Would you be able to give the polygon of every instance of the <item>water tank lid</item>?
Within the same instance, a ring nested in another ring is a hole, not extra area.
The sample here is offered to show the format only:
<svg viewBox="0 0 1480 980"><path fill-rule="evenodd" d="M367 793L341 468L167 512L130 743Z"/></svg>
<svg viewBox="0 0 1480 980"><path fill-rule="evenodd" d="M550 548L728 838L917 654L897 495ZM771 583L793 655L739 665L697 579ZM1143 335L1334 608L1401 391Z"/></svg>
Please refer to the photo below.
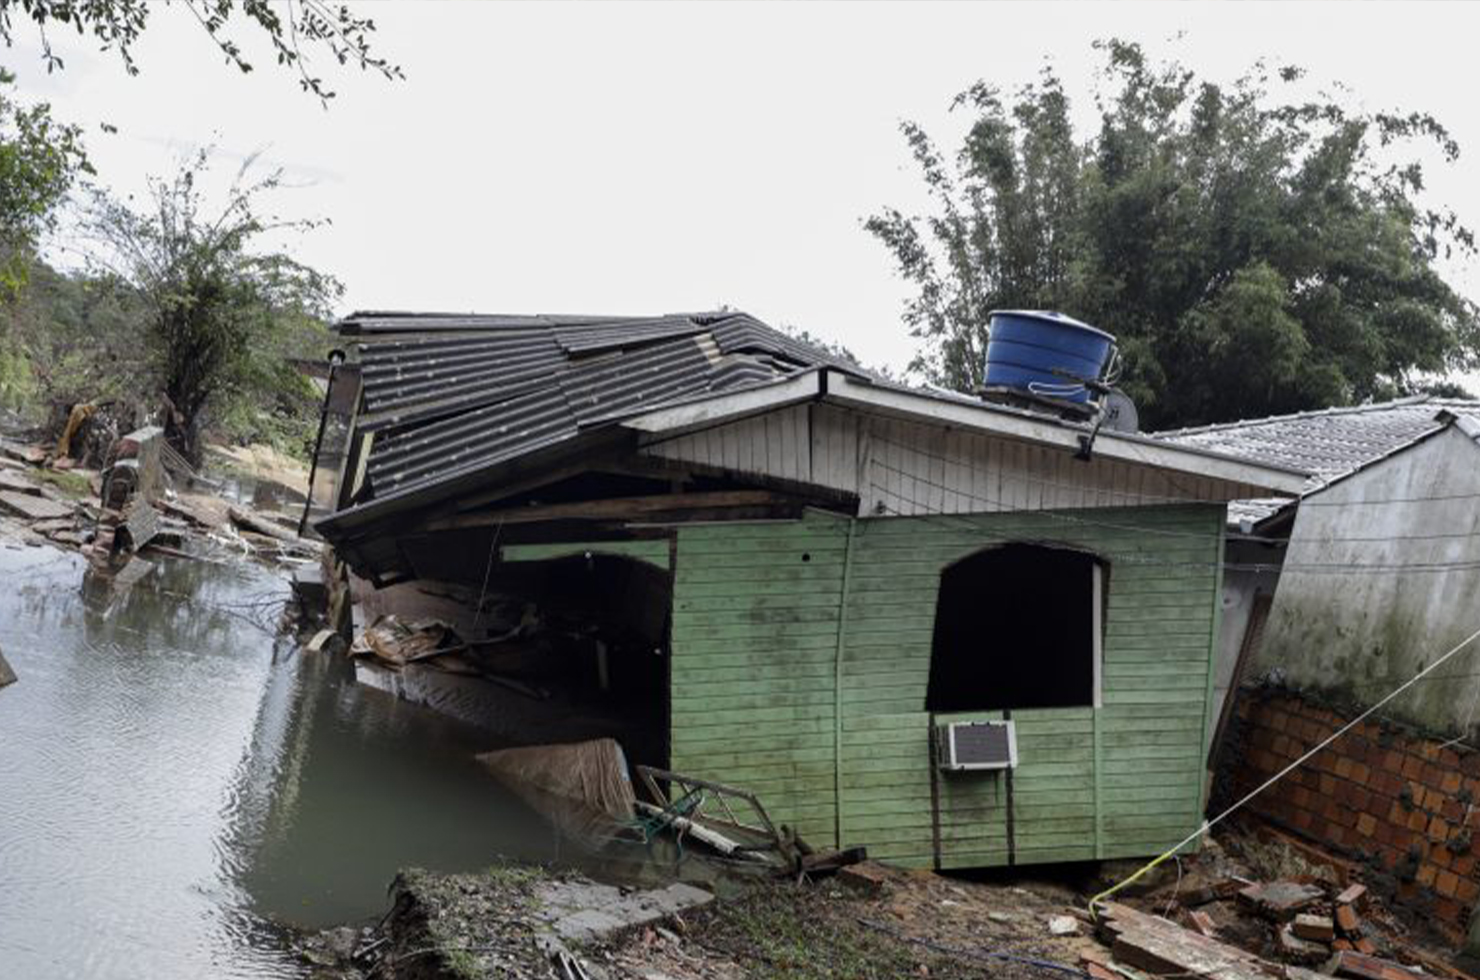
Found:
<svg viewBox="0 0 1480 980"><path fill-rule="evenodd" d="M1034 319L1061 326L1070 326L1090 332L1110 341L1114 342L1116 338L1112 334L1056 311L1036 310L994 310L989 313L989 320L998 316L1006 316L1029 319Z"/></svg>

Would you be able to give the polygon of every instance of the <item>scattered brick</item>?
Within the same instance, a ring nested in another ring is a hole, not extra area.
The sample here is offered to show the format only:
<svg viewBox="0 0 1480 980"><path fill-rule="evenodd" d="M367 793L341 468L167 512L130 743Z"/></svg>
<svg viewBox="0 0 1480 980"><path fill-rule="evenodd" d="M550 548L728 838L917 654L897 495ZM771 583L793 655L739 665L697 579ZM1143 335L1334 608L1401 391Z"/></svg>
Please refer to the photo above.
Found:
<svg viewBox="0 0 1480 980"><path fill-rule="evenodd" d="M1345 935L1357 935L1360 929L1360 919L1352 903L1341 903L1338 897L1338 904L1335 910L1335 923ZM1363 886L1352 886L1359 889Z"/></svg>
<svg viewBox="0 0 1480 980"><path fill-rule="evenodd" d="M1262 916L1279 921L1287 921L1303 910L1320 901L1324 897L1321 889L1315 886L1292 881L1278 881L1251 885L1239 891L1238 896L1239 900L1252 908Z"/></svg>
<svg viewBox="0 0 1480 980"><path fill-rule="evenodd" d="M1367 892L1366 886L1357 883L1351 885L1336 896L1335 901L1338 905L1348 905L1360 907L1366 898Z"/></svg>
<svg viewBox="0 0 1480 980"><path fill-rule="evenodd" d="M1334 967L1335 975L1360 980L1420 980L1422 975L1409 970L1392 961L1381 959L1371 955L1347 951L1343 951L1337 955Z"/></svg>
<svg viewBox="0 0 1480 980"><path fill-rule="evenodd" d="M1292 932L1301 939L1315 942L1330 943L1335 937L1335 929L1333 921L1330 917L1310 914L1298 914L1292 922Z"/></svg>
<svg viewBox="0 0 1480 980"><path fill-rule="evenodd" d="M1278 944L1281 957L1284 961L1302 964L1315 964L1323 962L1329 954L1328 948L1322 944L1305 940L1296 935L1292 926L1288 924L1279 930Z"/></svg>

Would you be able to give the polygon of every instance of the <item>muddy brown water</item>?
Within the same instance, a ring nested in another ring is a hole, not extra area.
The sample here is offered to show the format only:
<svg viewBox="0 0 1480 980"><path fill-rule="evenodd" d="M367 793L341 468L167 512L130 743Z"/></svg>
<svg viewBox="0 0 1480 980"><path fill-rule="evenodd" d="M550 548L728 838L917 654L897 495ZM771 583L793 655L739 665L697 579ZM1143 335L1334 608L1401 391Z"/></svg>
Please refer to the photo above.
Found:
<svg viewBox="0 0 1480 980"><path fill-rule="evenodd" d="M490 747L480 733L355 683L342 659L302 652L274 634L275 607L288 592L285 574L246 564L169 560L122 598L111 598L78 556L46 548L0 549L0 645L20 680L0 692L0 978L273 978L306 974L287 948L282 923L311 927L376 919L386 908L386 887L397 868L413 865L454 872L482 869L504 853L545 859L554 846L549 830L480 771L470 756Z"/></svg>

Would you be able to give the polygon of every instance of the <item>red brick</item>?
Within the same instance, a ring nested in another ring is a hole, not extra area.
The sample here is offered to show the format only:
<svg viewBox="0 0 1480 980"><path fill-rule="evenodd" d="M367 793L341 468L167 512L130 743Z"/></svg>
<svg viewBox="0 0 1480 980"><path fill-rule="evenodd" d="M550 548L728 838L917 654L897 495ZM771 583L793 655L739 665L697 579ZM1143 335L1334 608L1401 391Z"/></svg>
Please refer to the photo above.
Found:
<svg viewBox="0 0 1480 980"><path fill-rule="evenodd" d="M1472 854L1466 853L1460 855L1456 855L1450 864L1450 868L1458 875L1462 877L1467 877L1473 874L1475 870L1476 860Z"/></svg>
<svg viewBox="0 0 1480 980"><path fill-rule="evenodd" d="M1450 829L1448 824L1440 816L1434 816L1430 821L1427 829L1427 833L1431 840L1440 843L1447 841Z"/></svg>
<svg viewBox="0 0 1480 980"><path fill-rule="evenodd" d="M1404 756L1401 766L1401 774L1406 778L1412 780L1416 780L1422 777L1424 766L1424 762L1419 758L1415 756Z"/></svg>
<svg viewBox="0 0 1480 980"><path fill-rule="evenodd" d="M1437 812L1441 810L1446 799L1443 793L1436 789L1430 788L1425 790L1423 801L1423 807L1430 812Z"/></svg>
<svg viewBox="0 0 1480 980"><path fill-rule="evenodd" d="M1360 926L1360 918L1352 904L1339 904L1335 910L1336 925L1346 934L1353 934L1357 932Z"/></svg>
<svg viewBox="0 0 1480 980"><path fill-rule="evenodd" d="M1455 895L1457 900L1467 906L1472 906L1480 897L1480 884L1469 878L1461 877Z"/></svg>
<svg viewBox="0 0 1480 980"><path fill-rule="evenodd" d="M1363 762L1357 762L1353 764L1351 778L1356 783L1365 786L1369 784L1373 771L1370 766Z"/></svg>
<svg viewBox="0 0 1480 980"><path fill-rule="evenodd" d="M1440 748L1436 743L1429 741L1418 742L1417 748L1418 754L1427 761L1436 761L1440 755Z"/></svg>
<svg viewBox="0 0 1480 980"><path fill-rule="evenodd" d="M1458 891L1459 879L1455 874L1447 870L1438 871L1434 885L1435 889L1442 895L1452 899Z"/></svg>
<svg viewBox="0 0 1480 980"><path fill-rule="evenodd" d="M1337 756L1333 767L1335 775L1343 779L1351 779L1354 764L1351 759L1344 756Z"/></svg>
<svg viewBox="0 0 1480 980"><path fill-rule="evenodd" d="M1426 829L1429 818L1422 810L1414 810L1408 816L1406 825L1409 830L1416 832L1422 832Z"/></svg>
<svg viewBox="0 0 1480 980"><path fill-rule="evenodd" d="M1363 813L1357 818L1356 828L1357 832L1363 837L1370 838L1374 835L1377 825L1377 821L1371 814Z"/></svg>
<svg viewBox="0 0 1480 980"><path fill-rule="evenodd" d="M1321 794L1328 797L1334 793L1336 785L1335 777L1329 774L1323 773L1320 777L1319 785Z"/></svg>
<svg viewBox="0 0 1480 980"><path fill-rule="evenodd" d="M1418 869L1416 877L1417 884L1427 887L1433 886L1440 870L1435 864L1428 862L1424 862Z"/></svg>
<svg viewBox="0 0 1480 980"><path fill-rule="evenodd" d="M1459 791L1463 783L1463 776L1457 771L1449 770L1442 773L1439 789L1447 795L1453 795Z"/></svg>
<svg viewBox="0 0 1480 980"><path fill-rule="evenodd" d="M1464 909L1456 900L1449 898L1440 898L1433 904L1434 911L1438 918L1445 922L1456 925L1460 923L1464 916Z"/></svg>
<svg viewBox="0 0 1480 980"><path fill-rule="evenodd" d="M1439 762L1446 770L1455 770L1459 768L1461 761L1459 753L1450 747L1444 747L1441 752Z"/></svg>

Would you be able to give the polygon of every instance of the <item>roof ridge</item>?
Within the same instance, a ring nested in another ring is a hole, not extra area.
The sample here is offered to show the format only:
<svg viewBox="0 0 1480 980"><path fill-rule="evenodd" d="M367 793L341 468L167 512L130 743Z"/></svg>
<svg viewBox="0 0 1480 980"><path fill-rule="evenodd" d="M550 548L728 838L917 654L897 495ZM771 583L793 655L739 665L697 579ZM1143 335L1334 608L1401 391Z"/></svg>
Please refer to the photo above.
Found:
<svg viewBox="0 0 1480 980"><path fill-rule="evenodd" d="M1341 415L1366 413L1387 410L1397 407L1425 404L1434 401L1434 397L1427 394L1418 394L1383 402L1366 403L1352 406L1336 406L1253 419L1247 419L1160 431L1150 434L1158 438L1171 438L1239 428L1246 428L1296 420ZM1473 403L1480 406L1480 399ZM1465 401L1452 399L1449 401Z"/></svg>

